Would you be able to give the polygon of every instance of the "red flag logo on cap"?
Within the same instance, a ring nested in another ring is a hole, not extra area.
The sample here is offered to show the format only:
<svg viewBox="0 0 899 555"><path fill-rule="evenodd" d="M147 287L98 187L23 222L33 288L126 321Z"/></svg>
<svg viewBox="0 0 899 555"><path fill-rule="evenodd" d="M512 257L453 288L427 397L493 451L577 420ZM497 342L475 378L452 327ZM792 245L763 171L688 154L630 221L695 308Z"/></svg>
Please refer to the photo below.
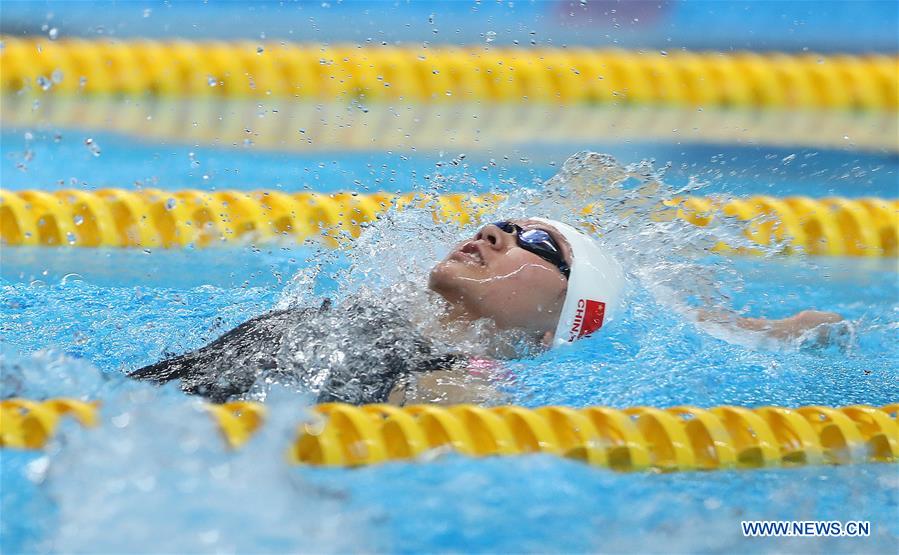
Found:
<svg viewBox="0 0 899 555"><path fill-rule="evenodd" d="M570 329L568 341L571 342L575 340L594 333L602 327L605 313L605 302L588 299L579 299L578 302L574 320Z"/></svg>

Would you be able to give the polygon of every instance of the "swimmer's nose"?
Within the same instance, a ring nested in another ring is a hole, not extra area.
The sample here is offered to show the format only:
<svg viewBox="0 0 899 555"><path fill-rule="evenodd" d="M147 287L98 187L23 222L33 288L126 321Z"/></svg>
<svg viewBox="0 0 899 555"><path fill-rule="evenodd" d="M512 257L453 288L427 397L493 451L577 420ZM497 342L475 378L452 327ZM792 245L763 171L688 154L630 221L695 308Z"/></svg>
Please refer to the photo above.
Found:
<svg viewBox="0 0 899 555"><path fill-rule="evenodd" d="M514 234L503 232L500 228L493 224L489 224L482 229L475 237L476 240L484 240L492 249L500 251L506 250L514 241Z"/></svg>

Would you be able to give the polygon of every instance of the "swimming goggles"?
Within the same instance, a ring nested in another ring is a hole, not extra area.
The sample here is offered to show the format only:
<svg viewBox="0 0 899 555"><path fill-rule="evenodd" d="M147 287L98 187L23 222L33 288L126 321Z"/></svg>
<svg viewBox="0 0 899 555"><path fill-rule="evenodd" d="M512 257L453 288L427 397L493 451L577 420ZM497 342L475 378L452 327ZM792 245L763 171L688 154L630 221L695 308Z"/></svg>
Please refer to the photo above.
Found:
<svg viewBox="0 0 899 555"><path fill-rule="evenodd" d="M507 221L500 221L493 224L505 233L516 233L517 246L536 255L557 267L567 280L570 275L570 267L565 261L560 246L547 231L540 229L524 229L514 223Z"/></svg>

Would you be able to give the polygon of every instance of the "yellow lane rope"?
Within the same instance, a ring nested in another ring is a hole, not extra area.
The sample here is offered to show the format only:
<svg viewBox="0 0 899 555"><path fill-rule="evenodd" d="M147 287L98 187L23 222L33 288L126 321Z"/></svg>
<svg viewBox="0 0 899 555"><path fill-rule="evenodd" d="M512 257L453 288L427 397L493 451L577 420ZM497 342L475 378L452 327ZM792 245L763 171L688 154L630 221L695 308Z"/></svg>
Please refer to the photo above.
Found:
<svg viewBox="0 0 899 555"><path fill-rule="evenodd" d="M639 407L620 409L601 407L575 408L548 406L532 409L515 406L492 407L415 405L402 408L388 405L355 406L335 403L313 406L313 419L301 426L287 454L292 462L316 465L356 466L416 458L433 449L446 449L474 457L549 453L619 470L697 470L899 461L899 426L896 419L899 403L879 408L862 405L842 407L807 406L798 408L721 406L705 409L689 406L665 408ZM98 404L66 399L43 401L8 399L0 401L0 446L34 450L43 447L52 436L62 416L71 416L86 427L98 425ZM240 448L265 421L265 406L250 402L234 402L221 405L206 405L231 448Z"/></svg>
<svg viewBox="0 0 899 555"><path fill-rule="evenodd" d="M419 101L522 100L556 103L659 103L698 106L747 106L814 107L891 110L897 109L897 57L885 55L847 55L730 53L677 51L672 53L574 48L430 47L370 46L240 42L130 41L2 37L0 88L5 91L33 90L75 93L274 97Z"/></svg>
<svg viewBox="0 0 899 555"><path fill-rule="evenodd" d="M726 144L847 149L899 153L899 119L878 112L772 108L723 109L649 105L633 106L558 105L480 102L442 104L405 102L401 104L367 103L363 109L346 102L310 102L291 99L263 100L224 98L149 99L64 96L47 96L36 106L29 95L6 95L0 103L0 118L4 126L37 129L117 132L143 140L155 140L178 144L244 148L249 145L271 151L298 152L396 150L446 150L467 152L525 145L532 143L565 145L633 141L684 144Z"/></svg>
<svg viewBox="0 0 899 555"><path fill-rule="evenodd" d="M363 225L376 219L391 206L429 205L436 210L435 217L468 225L503 199L500 195L478 196L451 193L432 200L419 194L298 193L183 190L179 191L104 189L93 192L72 189L47 192L36 190L14 191L0 190L0 244L11 246L145 247L200 247L257 241L301 242L309 238L323 237L333 246L335 237L358 236ZM678 216L697 225L708 225L718 215L731 216L746 222L745 235L759 245L785 244L785 254L800 250L811 255L896 257L899 240L899 200L868 198L863 199L754 196L740 199L687 198L678 202ZM729 250L723 243L717 249Z"/></svg>

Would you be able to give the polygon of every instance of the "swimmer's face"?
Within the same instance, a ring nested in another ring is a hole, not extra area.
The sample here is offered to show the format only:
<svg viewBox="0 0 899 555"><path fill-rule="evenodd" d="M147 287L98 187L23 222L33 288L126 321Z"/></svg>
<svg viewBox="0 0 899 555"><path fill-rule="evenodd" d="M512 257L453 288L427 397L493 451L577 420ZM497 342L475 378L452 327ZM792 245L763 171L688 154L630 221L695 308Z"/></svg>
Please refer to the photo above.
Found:
<svg viewBox="0 0 899 555"><path fill-rule="evenodd" d="M444 260L438 263L430 273L429 287L442 296L462 315L472 318L492 318L502 329L519 328L541 334L555 331L567 291L567 280L556 266L537 255L518 246L516 233L507 233L491 223L481 229L474 237L457 245ZM561 248L566 262L570 265L572 260L571 249L564 237L550 225L532 220L513 220L522 229L541 229L547 231Z"/></svg>

